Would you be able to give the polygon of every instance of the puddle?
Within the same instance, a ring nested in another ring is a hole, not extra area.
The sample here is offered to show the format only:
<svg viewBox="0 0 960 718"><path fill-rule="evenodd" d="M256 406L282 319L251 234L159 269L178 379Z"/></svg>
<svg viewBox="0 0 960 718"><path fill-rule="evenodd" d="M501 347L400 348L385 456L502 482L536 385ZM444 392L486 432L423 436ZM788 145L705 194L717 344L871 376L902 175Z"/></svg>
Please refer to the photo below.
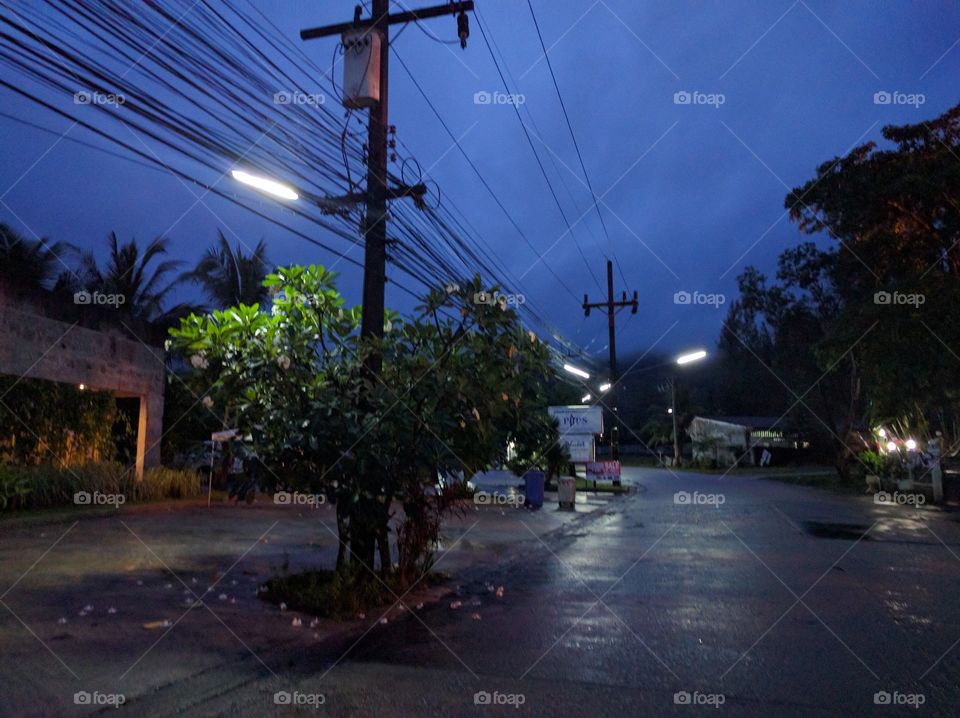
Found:
<svg viewBox="0 0 960 718"><path fill-rule="evenodd" d="M867 525L823 522L809 521L805 521L803 524L807 533L815 537L832 539L853 540L861 539L867 541L872 540L869 535L865 535L870 527Z"/></svg>

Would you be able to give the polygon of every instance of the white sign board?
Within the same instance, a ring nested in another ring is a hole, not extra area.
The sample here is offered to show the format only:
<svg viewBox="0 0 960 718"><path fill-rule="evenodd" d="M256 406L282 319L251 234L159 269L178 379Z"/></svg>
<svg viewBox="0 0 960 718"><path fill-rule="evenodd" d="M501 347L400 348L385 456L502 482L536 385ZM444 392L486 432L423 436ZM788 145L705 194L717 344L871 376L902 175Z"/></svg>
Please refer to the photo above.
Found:
<svg viewBox="0 0 960 718"><path fill-rule="evenodd" d="M586 478L588 481L607 482L619 482L621 477L621 465L619 461L595 461L586 463Z"/></svg>
<svg viewBox="0 0 960 718"><path fill-rule="evenodd" d="M548 413L559 421L559 430L562 435L569 434L603 434L603 419L602 408L598 406L575 406L548 406Z"/></svg>
<svg viewBox="0 0 960 718"><path fill-rule="evenodd" d="M561 439L561 444L566 447L570 455L570 460L575 463L580 463L591 462L595 460L595 451L594 436L591 434L578 435L574 434L566 434Z"/></svg>

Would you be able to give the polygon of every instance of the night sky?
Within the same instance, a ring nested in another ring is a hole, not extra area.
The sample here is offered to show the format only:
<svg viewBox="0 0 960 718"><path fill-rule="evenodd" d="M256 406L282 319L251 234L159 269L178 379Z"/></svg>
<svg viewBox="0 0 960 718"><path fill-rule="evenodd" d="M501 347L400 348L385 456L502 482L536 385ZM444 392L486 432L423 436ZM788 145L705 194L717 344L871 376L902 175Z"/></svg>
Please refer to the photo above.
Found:
<svg viewBox="0 0 960 718"><path fill-rule="evenodd" d="M398 62L393 62L390 88L391 118L400 138L441 186L443 198L463 211L491 248L523 281L520 291L572 340L600 357L606 349L606 322L596 314L585 320L579 303L586 292L594 302L602 295L589 270L604 283L605 255L616 254L629 285L615 272L615 290L639 290L640 313L623 324L618 346L625 353L712 345L735 289L735 277L748 263L772 274L778 253L803 239L783 211L785 193L813 176L816 165L879 136L883 125L917 122L937 116L960 100L960 9L955 2L756 1L642 2L635 0L534 0L534 7L612 243L608 243L586 187L525 0L478 1L481 16L525 99L523 113L549 173L570 220L583 219L544 258L576 295L574 299L538 261L482 187ZM264 238L273 263L334 263L335 257L213 196L199 204L176 178L57 138L71 123L1 89L0 112L50 128L52 135L0 116L0 220L20 231L95 249L102 257L106 235L115 230L122 239L168 236L177 257L193 264L225 223L250 244ZM394 45L465 148L539 250L544 253L566 230L511 106L474 103L476 92L505 92L474 21L468 50L436 42L415 26L407 26ZM293 43L299 44L322 66L329 66L336 39L300 41L299 29L351 19L352 3L281 0L257 3ZM725 294L725 305L676 305L677 291ZM875 104L875 92L922 93L922 106ZM359 302L360 270L338 265L349 301ZM426 22L423 29L446 41L456 40L454 18ZM701 93L699 99L723 104L675 104L675 92ZM391 288L387 305L407 309L410 299ZM108 147L77 127L67 137ZM281 212L275 201L257 200L263 212Z"/></svg>

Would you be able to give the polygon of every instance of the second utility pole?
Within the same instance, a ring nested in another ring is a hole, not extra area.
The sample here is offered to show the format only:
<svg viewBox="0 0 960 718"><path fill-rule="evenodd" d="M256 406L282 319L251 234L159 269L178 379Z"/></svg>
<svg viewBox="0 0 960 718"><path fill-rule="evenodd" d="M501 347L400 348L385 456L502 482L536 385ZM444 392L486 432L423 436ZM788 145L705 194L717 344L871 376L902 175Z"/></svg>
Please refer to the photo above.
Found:
<svg viewBox="0 0 960 718"><path fill-rule="evenodd" d="M626 292L622 292L622 300L615 302L613 286L613 268L612 261L607 260L607 298L606 302L589 303L588 296L584 295L583 307L585 316L589 316L591 308L605 308L608 320L609 342L609 362L610 406L613 417L610 436L611 446L611 459L620 460L619 431L619 420L617 396L619 379L617 366L616 349L616 336L615 315L616 309L629 306L632 314L636 314L638 310L638 293L634 291L632 300L628 300Z"/></svg>

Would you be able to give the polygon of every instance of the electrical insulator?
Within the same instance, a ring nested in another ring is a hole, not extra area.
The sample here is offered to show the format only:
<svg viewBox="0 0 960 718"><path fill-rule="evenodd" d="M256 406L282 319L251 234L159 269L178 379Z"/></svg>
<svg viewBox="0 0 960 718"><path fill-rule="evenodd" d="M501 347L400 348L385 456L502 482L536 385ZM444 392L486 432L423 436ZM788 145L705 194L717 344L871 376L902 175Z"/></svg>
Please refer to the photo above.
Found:
<svg viewBox="0 0 960 718"><path fill-rule="evenodd" d="M465 12L461 10L457 18L458 34L460 40L461 48L465 49L467 45L467 40L470 34L468 17Z"/></svg>

